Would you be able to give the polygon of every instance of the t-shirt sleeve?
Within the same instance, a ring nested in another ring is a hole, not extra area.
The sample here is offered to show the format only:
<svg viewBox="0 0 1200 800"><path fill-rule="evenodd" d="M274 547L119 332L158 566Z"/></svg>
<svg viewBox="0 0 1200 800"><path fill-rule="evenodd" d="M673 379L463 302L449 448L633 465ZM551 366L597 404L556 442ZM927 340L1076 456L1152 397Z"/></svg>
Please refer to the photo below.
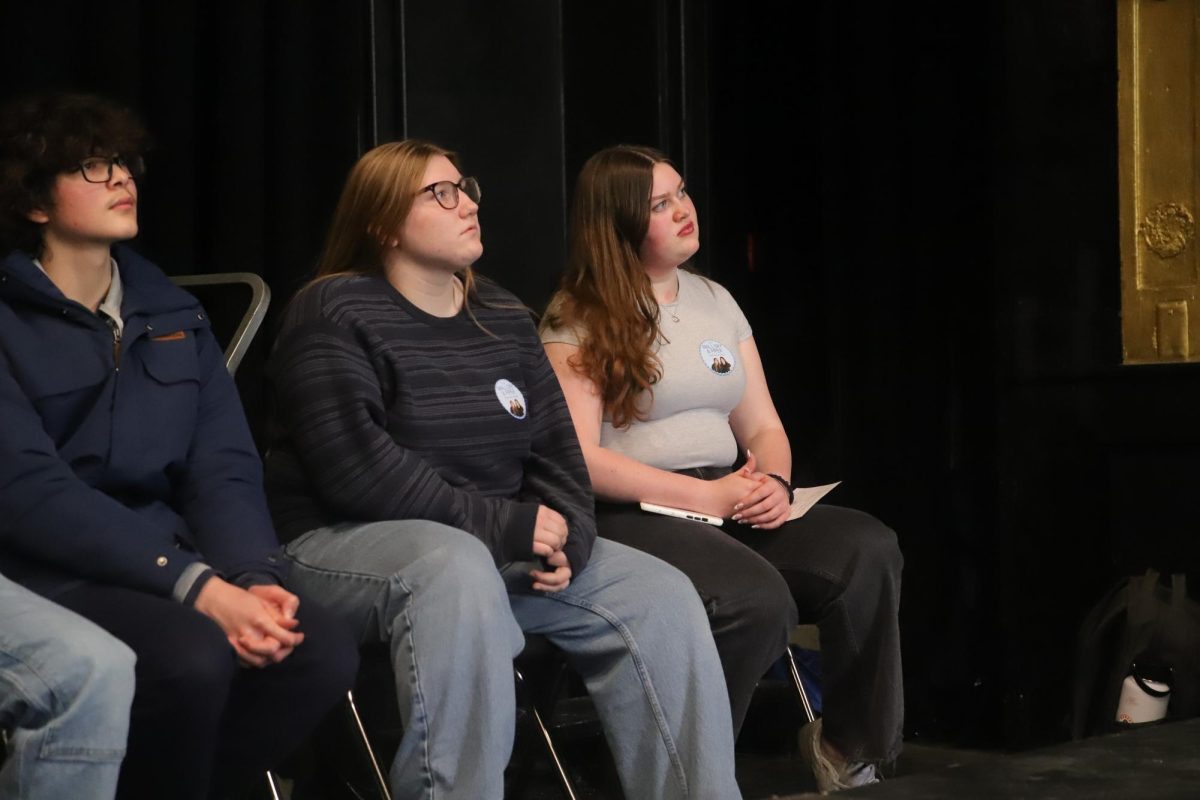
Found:
<svg viewBox="0 0 1200 800"><path fill-rule="evenodd" d="M562 328L544 329L540 332L540 337L543 344L558 343L562 343L574 346L580 346L580 338L576 333L575 329L567 327Z"/></svg>
<svg viewBox="0 0 1200 800"><path fill-rule="evenodd" d="M579 346L583 338L575 327L564 325L559 327L553 327L542 326L539 330L539 335L543 344L562 343L574 346ZM556 315L559 305L558 300L552 300L545 313L544 318Z"/></svg>
<svg viewBox="0 0 1200 800"><path fill-rule="evenodd" d="M717 298L723 316L727 316L734 321L736 336L739 342L747 340L753 336L753 332L749 322L739 305L728 290L718 284L714 284Z"/></svg>
<svg viewBox="0 0 1200 800"><path fill-rule="evenodd" d="M579 346L581 343L581 337L576 328L569 326L554 328L543 328L539 333L542 344L559 343L563 343L574 346Z"/></svg>

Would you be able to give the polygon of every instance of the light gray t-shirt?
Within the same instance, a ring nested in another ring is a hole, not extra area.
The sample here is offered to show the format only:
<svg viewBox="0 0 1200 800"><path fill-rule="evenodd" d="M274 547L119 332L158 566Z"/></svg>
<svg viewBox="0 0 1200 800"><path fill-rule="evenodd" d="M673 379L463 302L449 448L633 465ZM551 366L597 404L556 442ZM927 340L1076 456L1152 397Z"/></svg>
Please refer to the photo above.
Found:
<svg viewBox="0 0 1200 800"><path fill-rule="evenodd" d="M688 272L680 271L677 302L660 307L661 334L656 352L662 363L662 379L653 388L653 396L643 396L643 408L648 410L645 421L636 420L627 428L615 429L606 414L602 423L600 445L656 468L672 470L704 466L729 466L737 459L737 445L729 423L729 415L740 401L746 385L738 344L752 336L751 328L739 306L724 287ZM579 331L559 329L542 332L543 343L559 342L579 345Z"/></svg>

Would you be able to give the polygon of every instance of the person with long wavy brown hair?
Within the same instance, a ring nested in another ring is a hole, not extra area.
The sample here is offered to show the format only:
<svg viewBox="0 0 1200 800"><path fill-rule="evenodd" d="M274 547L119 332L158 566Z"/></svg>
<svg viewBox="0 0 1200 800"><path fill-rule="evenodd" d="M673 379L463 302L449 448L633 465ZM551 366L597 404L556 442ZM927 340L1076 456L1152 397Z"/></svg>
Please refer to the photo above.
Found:
<svg viewBox="0 0 1200 800"><path fill-rule="evenodd" d="M515 724L512 660L524 645L523 631L543 634L565 651L596 702L626 798L735 798L733 742L720 665L701 603L680 571L637 550L597 537L588 476L570 416L527 309L512 294L474 275L470 266L482 255L479 183L461 174L456 155L433 144L411 140L378 146L363 156L347 177L316 278L289 306L268 367L278 421L267 466L268 494L295 580L318 603L336 613L361 641L389 646L404 734L390 772L395 798L501 798Z"/></svg>
<svg viewBox="0 0 1200 800"><path fill-rule="evenodd" d="M748 321L726 289L685 269L699 247L699 221L680 174L662 153L646 147L618 146L598 152L585 164L578 179L570 220L568 262L561 284L542 321L541 336L570 408L597 499L599 533L660 557L688 574L706 606L725 672L735 727L740 727L759 677L784 651L789 630L799 619L820 625L825 715L801 731L802 749L823 792L875 781L877 764L893 760L900 750L903 707L897 614L902 563L895 534L877 520L856 510L821 504L791 520L791 447L772 399ZM642 511L639 501L725 518L723 527ZM734 470L740 449L746 452L745 464Z"/></svg>

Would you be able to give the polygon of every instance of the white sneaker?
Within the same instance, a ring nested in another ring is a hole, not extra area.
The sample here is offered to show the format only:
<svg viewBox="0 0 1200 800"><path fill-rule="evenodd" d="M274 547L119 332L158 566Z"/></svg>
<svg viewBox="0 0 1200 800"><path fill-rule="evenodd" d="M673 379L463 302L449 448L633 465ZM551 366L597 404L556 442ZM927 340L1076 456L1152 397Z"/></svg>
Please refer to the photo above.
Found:
<svg viewBox="0 0 1200 800"><path fill-rule="evenodd" d="M821 718L813 722L806 724L799 733L799 742L801 755L806 764L811 768L817 783L818 791L823 795L836 791L876 783L880 780L874 765L866 762L847 762L838 767L823 752L821 746Z"/></svg>

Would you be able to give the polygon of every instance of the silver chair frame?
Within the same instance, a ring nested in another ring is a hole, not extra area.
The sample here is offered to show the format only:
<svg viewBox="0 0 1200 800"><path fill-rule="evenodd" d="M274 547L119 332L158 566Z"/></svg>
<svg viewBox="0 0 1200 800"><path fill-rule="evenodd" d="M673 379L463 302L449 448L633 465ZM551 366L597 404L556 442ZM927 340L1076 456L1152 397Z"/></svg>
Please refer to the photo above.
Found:
<svg viewBox="0 0 1200 800"><path fill-rule="evenodd" d="M536 725L546 747L549 756L556 770L560 786L568 800L577 800L572 783L558 754L551 735L534 703L530 703L529 707ZM518 683L524 684L525 679L519 670L514 667L514 673Z"/></svg>
<svg viewBox="0 0 1200 800"><path fill-rule="evenodd" d="M358 711L352 691L347 691L347 705L364 751L368 757L379 795L382 800L392 800L389 787L373 748L369 740L364 726Z"/></svg>
<svg viewBox="0 0 1200 800"><path fill-rule="evenodd" d="M794 628L789 636L788 645L785 649L789 671L803 709L807 722L815 722L815 714L807 692L802 681L791 648L792 644L816 651L820 651L819 633L816 625L799 625Z"/></svg>
<svg viewBox="0 0 1200 800"><path fill-rule="evenodd" d="M186 288L190 286L207 286L229 284L246 284L251 290L251 302L241 321L224 351L227 370L231 375L235 374L251 342L261 326L266 314L271 296L270 289L261 277L252 273L232 272L204 274L172 276L172 280L179 286Z"/></svg>

